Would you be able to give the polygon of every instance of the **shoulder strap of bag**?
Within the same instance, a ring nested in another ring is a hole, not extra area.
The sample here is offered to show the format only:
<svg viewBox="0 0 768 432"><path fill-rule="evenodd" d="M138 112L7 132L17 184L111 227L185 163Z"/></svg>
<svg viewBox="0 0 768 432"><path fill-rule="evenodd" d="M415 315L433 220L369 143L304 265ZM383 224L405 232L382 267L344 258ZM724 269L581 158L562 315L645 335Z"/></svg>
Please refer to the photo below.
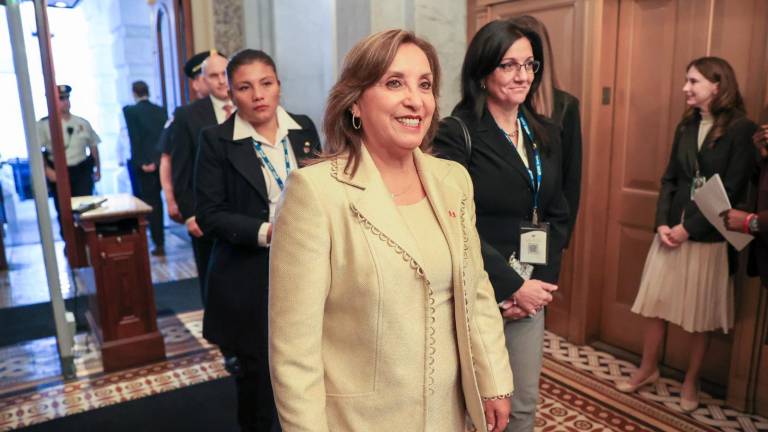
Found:
<svg viewBox="0 0 768 432"><path fill-rule="evenodd" d="M470 134L466 125L462 119L456 116L449 116L444 119L451 119L458 123L462 131L464 138L467 157L467 161L471 160L472 147L471 138Z"/></svg>

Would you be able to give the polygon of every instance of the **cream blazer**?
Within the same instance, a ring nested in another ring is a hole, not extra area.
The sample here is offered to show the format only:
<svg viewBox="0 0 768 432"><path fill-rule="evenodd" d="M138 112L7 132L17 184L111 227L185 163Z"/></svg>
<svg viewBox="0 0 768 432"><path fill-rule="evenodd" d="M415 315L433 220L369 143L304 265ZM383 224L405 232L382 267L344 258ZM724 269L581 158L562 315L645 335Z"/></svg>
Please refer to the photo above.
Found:
<svg viewBox="0 0 768 432"><path fill-rule="evenodd" d="M277 213L270 254L269 287L269 346L271 379L283 431L426 431L426 402L430 395L434 360L430 346L430 285L420 264L420 253L367 150L363 147L358 171L353 177L344 172L345 158L326 161L292 172ZM448 243L452 259L454 302L461 384L472 430L486 431L482 398L511 395L513 384L500 313L481 258L479 238L475 226L473 187L467 172L460 164L426 155L417 149L414 154L419 176ZM403 347L399 335L417 331L425 333L424 346Z"/></svg>

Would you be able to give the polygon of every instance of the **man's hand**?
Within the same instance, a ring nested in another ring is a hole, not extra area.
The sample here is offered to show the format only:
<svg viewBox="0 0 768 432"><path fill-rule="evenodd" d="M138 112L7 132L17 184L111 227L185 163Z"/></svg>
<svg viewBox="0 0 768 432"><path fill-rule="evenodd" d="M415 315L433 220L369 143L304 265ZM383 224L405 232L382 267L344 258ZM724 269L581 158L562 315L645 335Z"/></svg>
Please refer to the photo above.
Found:
<svg viewBox="0 0 768 432"><path fill-rule="evenodd" d="M56 175L55 170L47 166L45 166L45 175L48 181L52 183L56 183Z"/></svg>
<svg viewBox="0 0 768 432"><path fill-rule="evenodd" d="M146 173L151 173L156 171L157 167L155 163L150 163L148 164L142 164L141 167L142 171Z"/></svg>
<svg viewBox="0 0 768 432"><path fill-rule="evenodd" d="M174 221L178 223L184 223L184 221L177 204L174 200L170 200L166 199L168 210L169 217Z"/></svg>
<svg viewBox="0 0 768 432"><path fill-rule="evenodd" d="M743 232L744 224L747 217L750 213L740 210L734 209L730 209L721 213L720 216L723 218L726 228L731 231Z"/></svg>
<svg viewBox="0 0 768 432"><path fill-rule="evenodd" d="M96 182L100 181L101 177L100 168L97 167L94 172L93 175L93 181Z"/></svg>
<svg viewBox="0 0 768 432"><path fill-rule="evenodd" d="M504 431L508 424L511 411L511 401L507 398L500 399L492 399L483 401L483 405L484 409L488 432L500 432Z"/></svg>
<svg viewBox="0 0 768 432"><path fill-rule="evenodd" d="M186 225L188 232L193 236L197 238L202 237L203 233L196 222L196 218L193 216L187 220Z"/></svg>
<svg viewBox="0 0 768 432"><path fill-rule="evenodd" d="M764 147L768 144L768 124L759 126L757 130L753 135L752 139L755 146L759 148Z"/></svg>

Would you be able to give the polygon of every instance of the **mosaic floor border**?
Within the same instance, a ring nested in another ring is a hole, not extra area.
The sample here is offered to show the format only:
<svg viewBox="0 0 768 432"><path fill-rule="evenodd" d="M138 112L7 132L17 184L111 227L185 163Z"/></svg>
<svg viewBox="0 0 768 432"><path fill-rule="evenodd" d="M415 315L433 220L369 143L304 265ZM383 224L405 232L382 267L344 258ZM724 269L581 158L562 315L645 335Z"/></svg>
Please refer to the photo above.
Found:
<svg viewBox="0 0 768 432"><path fill-rule="evenodd" d="M725 401L713 397L705 393L701 394L701 405L694 413L687 414L682 411L679 404L681 382L662 377L657 383L645 387L633 394L623 394L614 389L615 382L628 378L636 368L634 364L616 358L612 355L595 349L589 346L580 346L569 343L563 338L547 331L544 344L545 362L544 373L560 374L560 380L569 380L580 388L593 392L601 397L624 406L623 410L633 410L643 415L660 419L672 429L660 429L660 430L741 432L768 431L768 419L760 416L744 413L727 406Z"/></svg>

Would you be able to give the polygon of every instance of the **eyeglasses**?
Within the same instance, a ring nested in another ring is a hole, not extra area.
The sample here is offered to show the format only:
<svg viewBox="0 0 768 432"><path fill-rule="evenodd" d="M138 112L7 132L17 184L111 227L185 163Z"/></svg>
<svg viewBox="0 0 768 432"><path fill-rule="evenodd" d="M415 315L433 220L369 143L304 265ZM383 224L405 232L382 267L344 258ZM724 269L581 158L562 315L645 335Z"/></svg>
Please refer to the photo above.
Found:
<svg viewBox="0 0 768 432"><path fill-rule="evenodd" d="M537 60L533 60L520 64L514 61L511 61L504 63L499 64L498 66L502 71L507 73L518 72L522 71L524 68L527 73L536 73L540 70L541 62Z"/></svg>

